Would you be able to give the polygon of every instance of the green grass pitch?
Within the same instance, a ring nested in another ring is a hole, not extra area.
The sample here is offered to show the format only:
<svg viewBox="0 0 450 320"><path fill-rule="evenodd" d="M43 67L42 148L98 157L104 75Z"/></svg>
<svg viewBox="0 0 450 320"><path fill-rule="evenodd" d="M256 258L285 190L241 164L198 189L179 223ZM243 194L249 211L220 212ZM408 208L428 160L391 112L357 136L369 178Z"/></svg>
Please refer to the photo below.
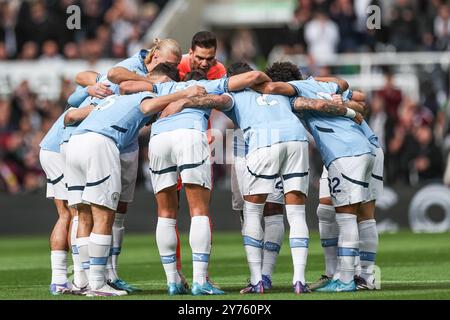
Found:
<svg viewBox="0 0 450 320"><path fill-rule="evenodd" d="M238 233L214 233L210 272L211 278L225 290L227 294L223 296L194 297L190 296L167 297L166 293L165 276L159 260L154 234L142 235L127 234L120 259L120 277L141 288L142 292L124 297L111 299L201 299L278 300L347 299L450 299L450 233L440 234L414 234L404 231L397 234L384 234L380 236L380 244L376 263L381 269L381 291L330 294L316 293L297 296L291 290L292 263L287 238L284 243L278 260L273 279L274 289L264 295L240 295L238 291L245 286L249 274L241 238ZM67 295L54 297L49 295L48 290L50 279L50 261L47 237L0 237L0 299L52 299L56 300L93 299ZM322 250L317 232L312 233L306 274L308 282L315 280L322 274L324 266ZM191 280L192 268L187 234L181 234L184 274Z"/></svg>

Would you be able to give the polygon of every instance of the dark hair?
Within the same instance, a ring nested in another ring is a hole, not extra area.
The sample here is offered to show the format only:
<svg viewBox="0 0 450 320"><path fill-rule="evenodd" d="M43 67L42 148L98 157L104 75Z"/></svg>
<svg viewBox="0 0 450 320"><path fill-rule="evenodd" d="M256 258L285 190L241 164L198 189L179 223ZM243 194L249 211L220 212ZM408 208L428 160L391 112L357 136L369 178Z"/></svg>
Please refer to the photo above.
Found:
<svg viewBox="0 0 450 320"><path fill-rule="evenodd" d="M184 77L183 81L196 80L207 80L207 76L205 72L203 70L197 69L198 70L193 70L186 74Z"/></svg>
<svg viewBox="0 0 450 320"><path fill-rule="evenodd" d="M176 64L171 63L159 63L150 73L153 75L165 75L172 79L173 81L178 82L180 81L179 71Z"/></svg>
<svg viewBox="0 0 450 320"><path fill-rule="evenodd" d="M212 33L208 31L200 31L193 36L192 40L191 49L195 50L196 47L207 48L212 48L216 49L217 47L217 41L216 36Z"/></svg>
<svg viewBox="0 0 450 320"><path fill-rule="evenodd" d="M230 65L227 70L227 76L229 77L251 71L253 71L253 70L248 63L242 62L237 62Z"/></svg>
<svg viewBox="0 0 450 320"><path fill-rule="evenodd" d="M297 80L302 80L302 75L298 67L292 63L288 62L275 62L270 67L266 69L265 73L275 82L287 82Z"/></svg>

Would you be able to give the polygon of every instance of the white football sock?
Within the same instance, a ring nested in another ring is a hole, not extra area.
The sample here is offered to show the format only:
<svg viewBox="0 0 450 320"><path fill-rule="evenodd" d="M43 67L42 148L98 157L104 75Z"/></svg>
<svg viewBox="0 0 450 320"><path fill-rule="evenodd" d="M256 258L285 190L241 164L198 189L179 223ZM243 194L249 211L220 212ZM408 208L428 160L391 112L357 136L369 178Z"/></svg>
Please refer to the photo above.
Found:
<svg viewBox="0 0 450 320"><path fill-rule="evenodd" d="M85 284L87 283L87 279L82 267L77 245L77 240L76 238L78 226L78 216L74 216L72 222L72 226L70 231L71 243L72 258L73 262L74 277L73 281L76 286L80 284Z"/></svg>
<svg viewBox="0 0 450 320"><path fill-rule="evenodd" d="M357 219L356 215L344 213L336 213L336 219L339 229L338 256L339 266L338 264L339 279L346 284L353 280L355 274L356 262L356 258L359 254L359 237Z"/></svg>
<svg viewBox="0 0 450 320"><path fill-rule="evenodd" d="M263 216L263 212L265 204L257 204L246 201L244 201L244 221L242 230L244 245L251 275L251 284L255 285L260 281L262 281L262 261L263 239L264 235L261 221Z"/></svg>
<svg viewBox="0 0 450 320"><path fill-rule="evenodd" d="M283 213L275 215L264 217L264 240L263 261L262 274L267 276L271 279L277 258L279 254L283 240L285 230Z"/></svg>
<svg viewBox="0 0 450 320"><path fill-rule="evenodd" d="M89 283L92 290L96 290L99 289L105 285L105 269L111 246L112 235L103 235L99 234L91 233L89 239L90 270L89 275Z"/></svg>
<svg viewBox="0 0 450 320"><path fill-rule="evenodd" d="M289 235L291 252L293 261L294 272L293 279L293 285L298 281L305 285L305 270L307 259L309 243L309 232L306 221L305 205L286 205L286 213L290 228L290 233Z"/></svg>
<svg viewBox="0 0 450 320"><path fill-rule="evenodd" d="M158 220L156 230L156 240L162 264L166 274L167 279L167 283L180 283L181 281L177 269L176 248L177 244L176 225L176 219L164 218L159 217Z"/></svg>
<svg viewBox="0 0 450 320"><path fill-rule="evenodd" d="M110 281L113 282L118 279L118 277L113 267L112 261L113 253L113 240L112 238L110 251L109 253L106 266L105 269L105 278Z"/></svg>
<svg viewBox="0 0 450 320"><path fill-rule="evenodd" d="M327 276L332 277L336 273L337 267L337 250L339 233L338 226L336 222L336 215L334 207L327 205L319 204L317 210L317 214L319 221L319 230L321 242L324 251L325 259L325 272Z"/></svg>
<svg viewBox="0 0 450 320"><path fill-rule="evenodd" d="M114 223L112 227L112 240L110 252L107 263L106 268L105 275L108 280L113 281L119 278L118 273L118 258L120 254L123 240L124 232L124 221L126 214L115 213L115 218Z"/></svg>
<svg viewBox="0 0 450 320"><path fill-rule="evenodd" d="M81 278L80 276L80 281L79 283L75 283L77 287L81 288L85 287L88 283L90 267L90 259L88 246L89 242L89 237L83 237L81 238L77 238L76 241L77 246L79 255L80 262L82 267Z"/></svg>
<svg viewBox="0 0 450 320"><path fill-rule="evenodd" d="M115 213L115 220L112 229L113 240L112 245L111 252L112 250L112 262L113 270L114 268L116 275L118 272L118 259L121 252L124 235L125 228L124 226L124 222L126 215L126 214Z"/></svg>
<svg viewBox="0 0 450 320"><path fill-rule="evenodd" d="M361 276L368 282L372 283L374 274L374 268L378 243L378 234L375 219L363 221L358 224L360 241L359 242L361 272Z"/></svg>
<svg viewBox="0 0 450 320"><path fill-rule="evenodd" d="M192 252L193 266L193 282L203 285L206 281L209 259L211 248L211 229L209 220L209 216L193 216L191 222L189 240Z"/></svg>
<svg viewBox="0 0 450 320"><path fill-rule="evenodd" d="M64 284L68 282L67 277L67 251L61 250L52 250L51 253L51 262L52 276L51 283L54 284Z"/></svg>

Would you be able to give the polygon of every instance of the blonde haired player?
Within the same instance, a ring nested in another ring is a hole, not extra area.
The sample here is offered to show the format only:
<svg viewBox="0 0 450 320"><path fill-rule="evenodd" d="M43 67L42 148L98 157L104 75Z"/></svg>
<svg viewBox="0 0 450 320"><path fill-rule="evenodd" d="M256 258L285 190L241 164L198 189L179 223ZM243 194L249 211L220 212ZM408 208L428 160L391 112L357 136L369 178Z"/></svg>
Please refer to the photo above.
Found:
<svg viewBox="0 0 450 320"><path fill-rule="evenodd" d="M159 63L171 63L177 66L180 62L182 57L182 51L178 42L172 39L161 39L155 38L153 47L149 50L143 49L131 57L120 62L108 71L108 78L111 82L119 84L124 81L131 80L140 81L138 80L148 81L145 75L152 71Z"/></svg>

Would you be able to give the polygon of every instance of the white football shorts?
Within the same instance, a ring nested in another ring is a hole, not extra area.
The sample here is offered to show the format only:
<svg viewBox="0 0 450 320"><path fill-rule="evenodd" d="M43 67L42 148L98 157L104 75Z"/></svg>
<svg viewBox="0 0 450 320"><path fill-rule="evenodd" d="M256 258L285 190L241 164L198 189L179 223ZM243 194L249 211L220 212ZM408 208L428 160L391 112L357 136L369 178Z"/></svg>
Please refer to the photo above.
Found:
<svg viewBox="0 0 450 320"><path fill-rule="evenodd" d="M151 179L154 192L156 194L162 190L177 184L178 173L179 173L184 184L195 184L211 190L211 177L210 150L207 139L206 134L201 131L193 129L177 129L152 136L149 143L149 167L151 174Z"/></svg>
<svg viewBox="0 0 450 320"><path fill-rule="evenodd" d="M360 156L339 158L330 163L328 170L328 186L334 208L369 201L369 184L370 186L372 172L375 160L375 156L371 154L365 154Z"/></svg>
<svg viewBox="0 0 450 320"><path fill-rule="evenodd" d="M121 190L121 175L120 156L119 151L113 140L100 134L91 132L79 135L73 135L69 140L66 152L66 166L68 190L68 198L70 206L82 203L103 206L115 211L119 202Z"/></svg>
<svg viewBox="0 0 450 320"><path fill-rule="evenodd" d="M303 141L291 141L289 142L284 142L257 149L249 153L246 160L246 170L244 174L244 195L266 194L275 193L276 179L280 177L283 187L284 194L294 191L299 191L306 195L308 194L309 176L308 142Z"/></svg>
<svg viewBox="0 0 450 320"><path fill-rule="evenodd" d="M64 174L65 163L61 154L56 152L41 149L39 154L41 166L44 171L46 175L47 181L47 186L46 197L50 199L67 200L66 178Z"/></svg>
<svg viewBox="0 0 450 320"><path fill-rule="evenodd" d="M243 191L243 183L245 171L247 170L246 165L246 161L244 157L234 157L234 163L231 168L231 180L232 202L232 206L233 210L238 211L242 211L244 206ZM272 203L280 204L284 205L284 201L283 184L279 177L275 179L275 192L269 194L266 201Z"/></svg>

